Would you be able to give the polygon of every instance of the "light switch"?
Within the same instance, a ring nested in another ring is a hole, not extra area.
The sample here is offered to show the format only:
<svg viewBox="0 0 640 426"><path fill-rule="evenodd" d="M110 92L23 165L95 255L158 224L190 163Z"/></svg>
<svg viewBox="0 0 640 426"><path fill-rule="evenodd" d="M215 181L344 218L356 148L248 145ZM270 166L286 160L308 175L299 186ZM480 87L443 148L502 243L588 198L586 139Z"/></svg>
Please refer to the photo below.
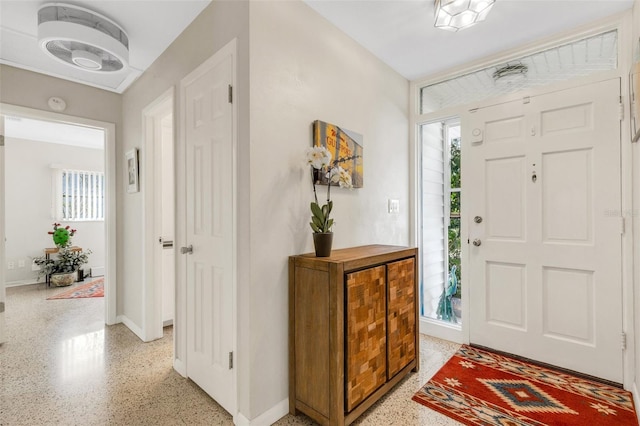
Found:
<svg viewBox="0 0 640 426"><path fill-rule="evenodd" d="M400 211L400 204L398 199L389 199L388 202L388 212L391 213L399 213Z"/></svg>

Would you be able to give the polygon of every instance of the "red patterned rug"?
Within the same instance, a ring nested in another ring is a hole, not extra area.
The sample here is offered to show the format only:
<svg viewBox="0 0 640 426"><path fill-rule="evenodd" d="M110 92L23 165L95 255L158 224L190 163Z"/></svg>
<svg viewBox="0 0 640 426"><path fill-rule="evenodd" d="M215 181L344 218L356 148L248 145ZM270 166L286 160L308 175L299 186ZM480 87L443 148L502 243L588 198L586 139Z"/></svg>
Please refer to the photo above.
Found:
<svg viewBox="0 0 640 426"><path fill-rule="evenodd" d="M104 278L99 278L85 284L79 285L57 295L47 298L47 300L66 299L83 298L100 297L104 297Z"/></svg>
<svg viewBox="0 0 640 426"><path fill-rule="evenodd" d="M502 426L547 425L638 425L631 393L618 388L605 385L464 345L436 374L430 381L413 396L413 400L467 425L498 425Z"/></svg>

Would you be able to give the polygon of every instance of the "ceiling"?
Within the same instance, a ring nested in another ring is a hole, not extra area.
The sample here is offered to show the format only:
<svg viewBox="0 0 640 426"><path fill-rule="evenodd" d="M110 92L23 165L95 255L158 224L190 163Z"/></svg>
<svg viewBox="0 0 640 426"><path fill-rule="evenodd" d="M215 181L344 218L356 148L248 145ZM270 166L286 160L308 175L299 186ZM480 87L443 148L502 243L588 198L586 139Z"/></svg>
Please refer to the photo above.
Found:
<svg viewBox="0 0 640 426"><path fill-rule="evenodd" d="M633 6L633 0L497 0L486 20L468 29L454 33L434 28L434 0L395 0L354 0L346 1L324 0L304 0L307 4L407 79L413 80L428 76L513 48L623 12Z"/></svg>
<svg viewBox="0 0 640 426"><path fill-rule="evenodd" d="M129 38L129 66L120 71L104 73L91 72L73 68L50 57L37 46L37 10L44 4L53 3L49 1L25 0L0 0L0 63L78 82L118 93L122 92L141 75L212 0L146 0L128 1L108 0L70 1L65 3L87 8L115 21L124 29Z"/></svg>
<svg viewBox="0 0 640 426"><path fill-rule="evenodd" d="M454 33L436 29L433 25L434 2L430 0L303 0L311 7L406 78L412 80L435 74L442 71L622 12L632 7L634 0L497 0L487 20L469 29ZM0 0L0 63L34 71L121 93L135 81L212 0L140 0L130 1L108 0L72 1L66 3L88 8L117 22L129 36L129 67L121 71L108 73L95 73L72 68L53 59L41 51L37 44L37 11L40 6L50 2L31 0Z"/></svg>
<svg viewBox="0 0 640 426"><path fill-rule="evenodd" d="M100 129L76 125L32 119L21 117L5 116L5 136L8 138L13 138L68 145L79 147L97 149L103 150L104 145L104 131Z"/></svg>

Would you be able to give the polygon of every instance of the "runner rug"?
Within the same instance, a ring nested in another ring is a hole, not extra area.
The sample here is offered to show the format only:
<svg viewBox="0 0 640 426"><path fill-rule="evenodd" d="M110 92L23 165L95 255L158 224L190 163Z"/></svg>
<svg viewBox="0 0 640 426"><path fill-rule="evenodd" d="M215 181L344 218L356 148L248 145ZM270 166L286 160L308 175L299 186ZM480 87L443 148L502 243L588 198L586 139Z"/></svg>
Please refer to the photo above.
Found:
<svg viewBox="0 0 640 426"><path fill-rule="evenodd" d="M47 300L64 299L85 298L96 297L104 297L104 278L99 278L92 281L72 288L66 291L51 297L47 298Z"/></svg>
<svg viewBox="0 0 640 426"><path fill-rule="evenodd" d="M430 381L413 396L413 400L467 425L594 425L638 425L631 394L621 389L605 385L464 345L436 374Z"/></svg>

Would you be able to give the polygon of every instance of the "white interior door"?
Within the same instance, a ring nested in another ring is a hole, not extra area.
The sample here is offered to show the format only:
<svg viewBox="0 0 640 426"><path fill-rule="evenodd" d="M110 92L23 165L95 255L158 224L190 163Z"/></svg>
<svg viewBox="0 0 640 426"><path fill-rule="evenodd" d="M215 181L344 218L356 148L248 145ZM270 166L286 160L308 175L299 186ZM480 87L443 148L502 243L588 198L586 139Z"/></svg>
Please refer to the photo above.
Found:
<svg viewBox="0 0 640 426"><path fill-rule="evenodd" d="M623 379L621 337L622 329L620 121L619 109L620 81L616 79L509 103L481 108L470 117L469 177L464 185L469 185L471 246L470 253L470 341L474 343L621 383ZM476 215L483 219L479 224L472 220Z"/></svg>
<svg viewBox="0 0 640 426"><path fill-rule="evenodd" d="M234 278L234 167L233 110L228 94L233 75L233 55L221 50L184 80L182 89L185 100L186 170L186 241L192 248L192 254L188 254L186 263L187 273L187 375L229 412L235 415L235 395L231 361L234 343L233 300Z"/></svg>
<svg viewBox="0 0 640 426"><path fill-rule="evenodd" d="M6 342L5 317L5 305L6 301L5 292L5 283L4 266L6 265L5 256L5 186L4 181L5 177L4 142L4 116L0 115L0 343Z"/></svg>

